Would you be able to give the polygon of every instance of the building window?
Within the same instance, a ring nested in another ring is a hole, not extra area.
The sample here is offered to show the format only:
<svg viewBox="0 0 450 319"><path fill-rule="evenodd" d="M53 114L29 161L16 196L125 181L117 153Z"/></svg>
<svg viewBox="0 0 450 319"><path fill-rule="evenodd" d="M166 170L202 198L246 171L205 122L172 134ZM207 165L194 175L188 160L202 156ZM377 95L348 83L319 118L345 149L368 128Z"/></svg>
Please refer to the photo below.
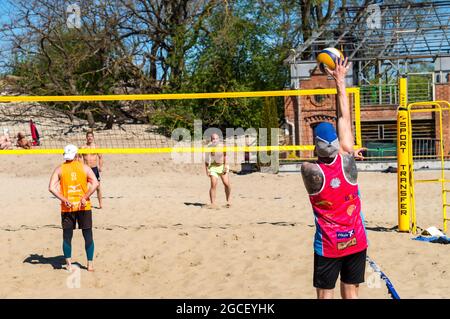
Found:
<svg viewBox="0 0 450 319"><path fill-rule="evenodd" d="M314 95L313 98L315 104L319 104L319 105L323 104L327 97L326 95Z"/></svg>

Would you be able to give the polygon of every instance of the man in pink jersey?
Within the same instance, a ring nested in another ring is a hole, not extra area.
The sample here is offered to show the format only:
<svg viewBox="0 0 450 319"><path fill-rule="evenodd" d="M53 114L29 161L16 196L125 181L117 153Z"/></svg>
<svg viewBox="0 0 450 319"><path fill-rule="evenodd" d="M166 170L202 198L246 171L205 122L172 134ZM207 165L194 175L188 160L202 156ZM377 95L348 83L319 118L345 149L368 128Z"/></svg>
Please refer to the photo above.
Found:
<svg viewBox="0 0 450 319"><path fill-rule="evenodd" d="M364 281L366 258L366 250L368 246L357 181L357 172L355 157L362 158L361 150L354 152L354 138L352 132L351 111L346 95L345 76L350 66L347 59L338 61L335 70L331 71L327 68L327 73L335 79L338 99L338 113L337 128L339 139L333 124L325 122L319 123L314 129L315 148L318 158L317 163L303 163L301 170L304 184L308 192L315 219L316 229L314 241L314 265L313 284L317 291L318 299L333 298L335 285L339 274L341 281L340 290L343 299L358 298L358 286Z"/></svg>

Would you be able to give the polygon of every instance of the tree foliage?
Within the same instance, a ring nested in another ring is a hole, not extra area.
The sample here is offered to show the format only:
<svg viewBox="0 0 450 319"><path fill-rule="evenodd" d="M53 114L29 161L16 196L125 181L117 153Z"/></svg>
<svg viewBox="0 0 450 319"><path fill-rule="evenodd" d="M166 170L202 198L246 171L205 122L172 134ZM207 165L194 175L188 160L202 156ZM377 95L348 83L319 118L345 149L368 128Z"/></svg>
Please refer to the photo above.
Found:
<svg viewBox="0 0 450 319"><path fill-rule="evenodd" d="M81 28L68 28L67 21L71 14L67 9L67 0L9 0L13 15L0 33L10 45L2 51L8 53L9 71L21 78L20 89L28 94L54 95L215 92L282 90L289 82L288 67L282 63L291 51L309 36L310 32L328 19L336 6L335 1L267 0L127 0L79 1ZM105 122L110 128L110 120L152 122L168 132L177 127L192 128L194 119L202 119L204 126L229 127L257 127L261 121L264 99L249 98L245 99L219 99L101 103L76 103L51 105L66 110L69 116L84 116ZM283 101L276 104L281 110Z"/></svg>

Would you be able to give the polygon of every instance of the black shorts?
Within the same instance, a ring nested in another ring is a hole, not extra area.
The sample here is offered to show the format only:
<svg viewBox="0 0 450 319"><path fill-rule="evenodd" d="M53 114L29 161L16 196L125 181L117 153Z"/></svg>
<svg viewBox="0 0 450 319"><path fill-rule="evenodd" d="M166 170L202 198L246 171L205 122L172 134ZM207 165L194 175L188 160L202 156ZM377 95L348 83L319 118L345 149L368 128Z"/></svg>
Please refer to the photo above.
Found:
<svg viewBox="0 0 450 319"><path fill-rule="evenodd" d="M98 167L93 167L90 169L92 169L98 181L100 181L100 176L99 172Z"/></svg>
<svg viewBox="0 0 450 319"><path fill-rule="evenodd" d="M320 256L314 253L314 267L313 284L315 288L326 289L334 289L339 273L342 282L346 284L352 284L356 285L364 282L366 259L366 255L367 249L363 250L363 251L339 258L331 258Z"/></svg>
<svg viewBox="0 0 450 319"><path fill-rule="evenodd" d="M68 212L61 213L62 227L64 229L76 229L76 225L78 224L78 229L88 229L92 228L93 223L92 222L92 213L91 209L86 211Z"/></svg>

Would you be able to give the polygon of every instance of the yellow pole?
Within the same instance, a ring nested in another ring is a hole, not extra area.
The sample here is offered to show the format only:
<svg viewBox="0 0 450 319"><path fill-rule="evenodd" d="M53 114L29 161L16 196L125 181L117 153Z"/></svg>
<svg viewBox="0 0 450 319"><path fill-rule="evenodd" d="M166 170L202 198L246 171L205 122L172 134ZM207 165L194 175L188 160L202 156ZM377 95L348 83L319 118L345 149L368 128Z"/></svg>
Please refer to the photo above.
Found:
<svg viewBox="0 0 450 319"><path fill-rule="evenodd" d="M414 170L413 147L413 137L412 132L413 128L412 121L412 113L410 108L408 106L408 132L409 130L408 139L408 161L409 191L409 195L410 205L409 203L410 211L410 217L412 233L415 234L417 233L417 224L415 204L415 189Z"/></svg>
<svg viewBox="0 0 450 319"><path fill-rule="evenodd" d="M443 121L442 110L443 109L439 108L439 121L440 129L439 127L440 137L440 150L441 172L441 187L442 205L443 227L444 232L447 232L447 218L446 214L447 204L447 200L445 176L445 168L444 153L443 126Z"/></svg>
<svg viewBox="0 0 450 319"><path fill-rule="evenodd" d="M360 89L358 88L354 93L354 97L355 117L355 121L356 141L356 145L358 148L362 147L361 130L361 120L360 101Z"/></svg>
<svg viewBox="0 0 450 319"><path fill-rule="evenodd" d="M409 114L407 110L407 80L403 76L399 81L399 87L400 103L397 116L397 160L398 168L397 172L398 182L398 230L401 232L410 232L410 181L409 158Z"/></svg>

